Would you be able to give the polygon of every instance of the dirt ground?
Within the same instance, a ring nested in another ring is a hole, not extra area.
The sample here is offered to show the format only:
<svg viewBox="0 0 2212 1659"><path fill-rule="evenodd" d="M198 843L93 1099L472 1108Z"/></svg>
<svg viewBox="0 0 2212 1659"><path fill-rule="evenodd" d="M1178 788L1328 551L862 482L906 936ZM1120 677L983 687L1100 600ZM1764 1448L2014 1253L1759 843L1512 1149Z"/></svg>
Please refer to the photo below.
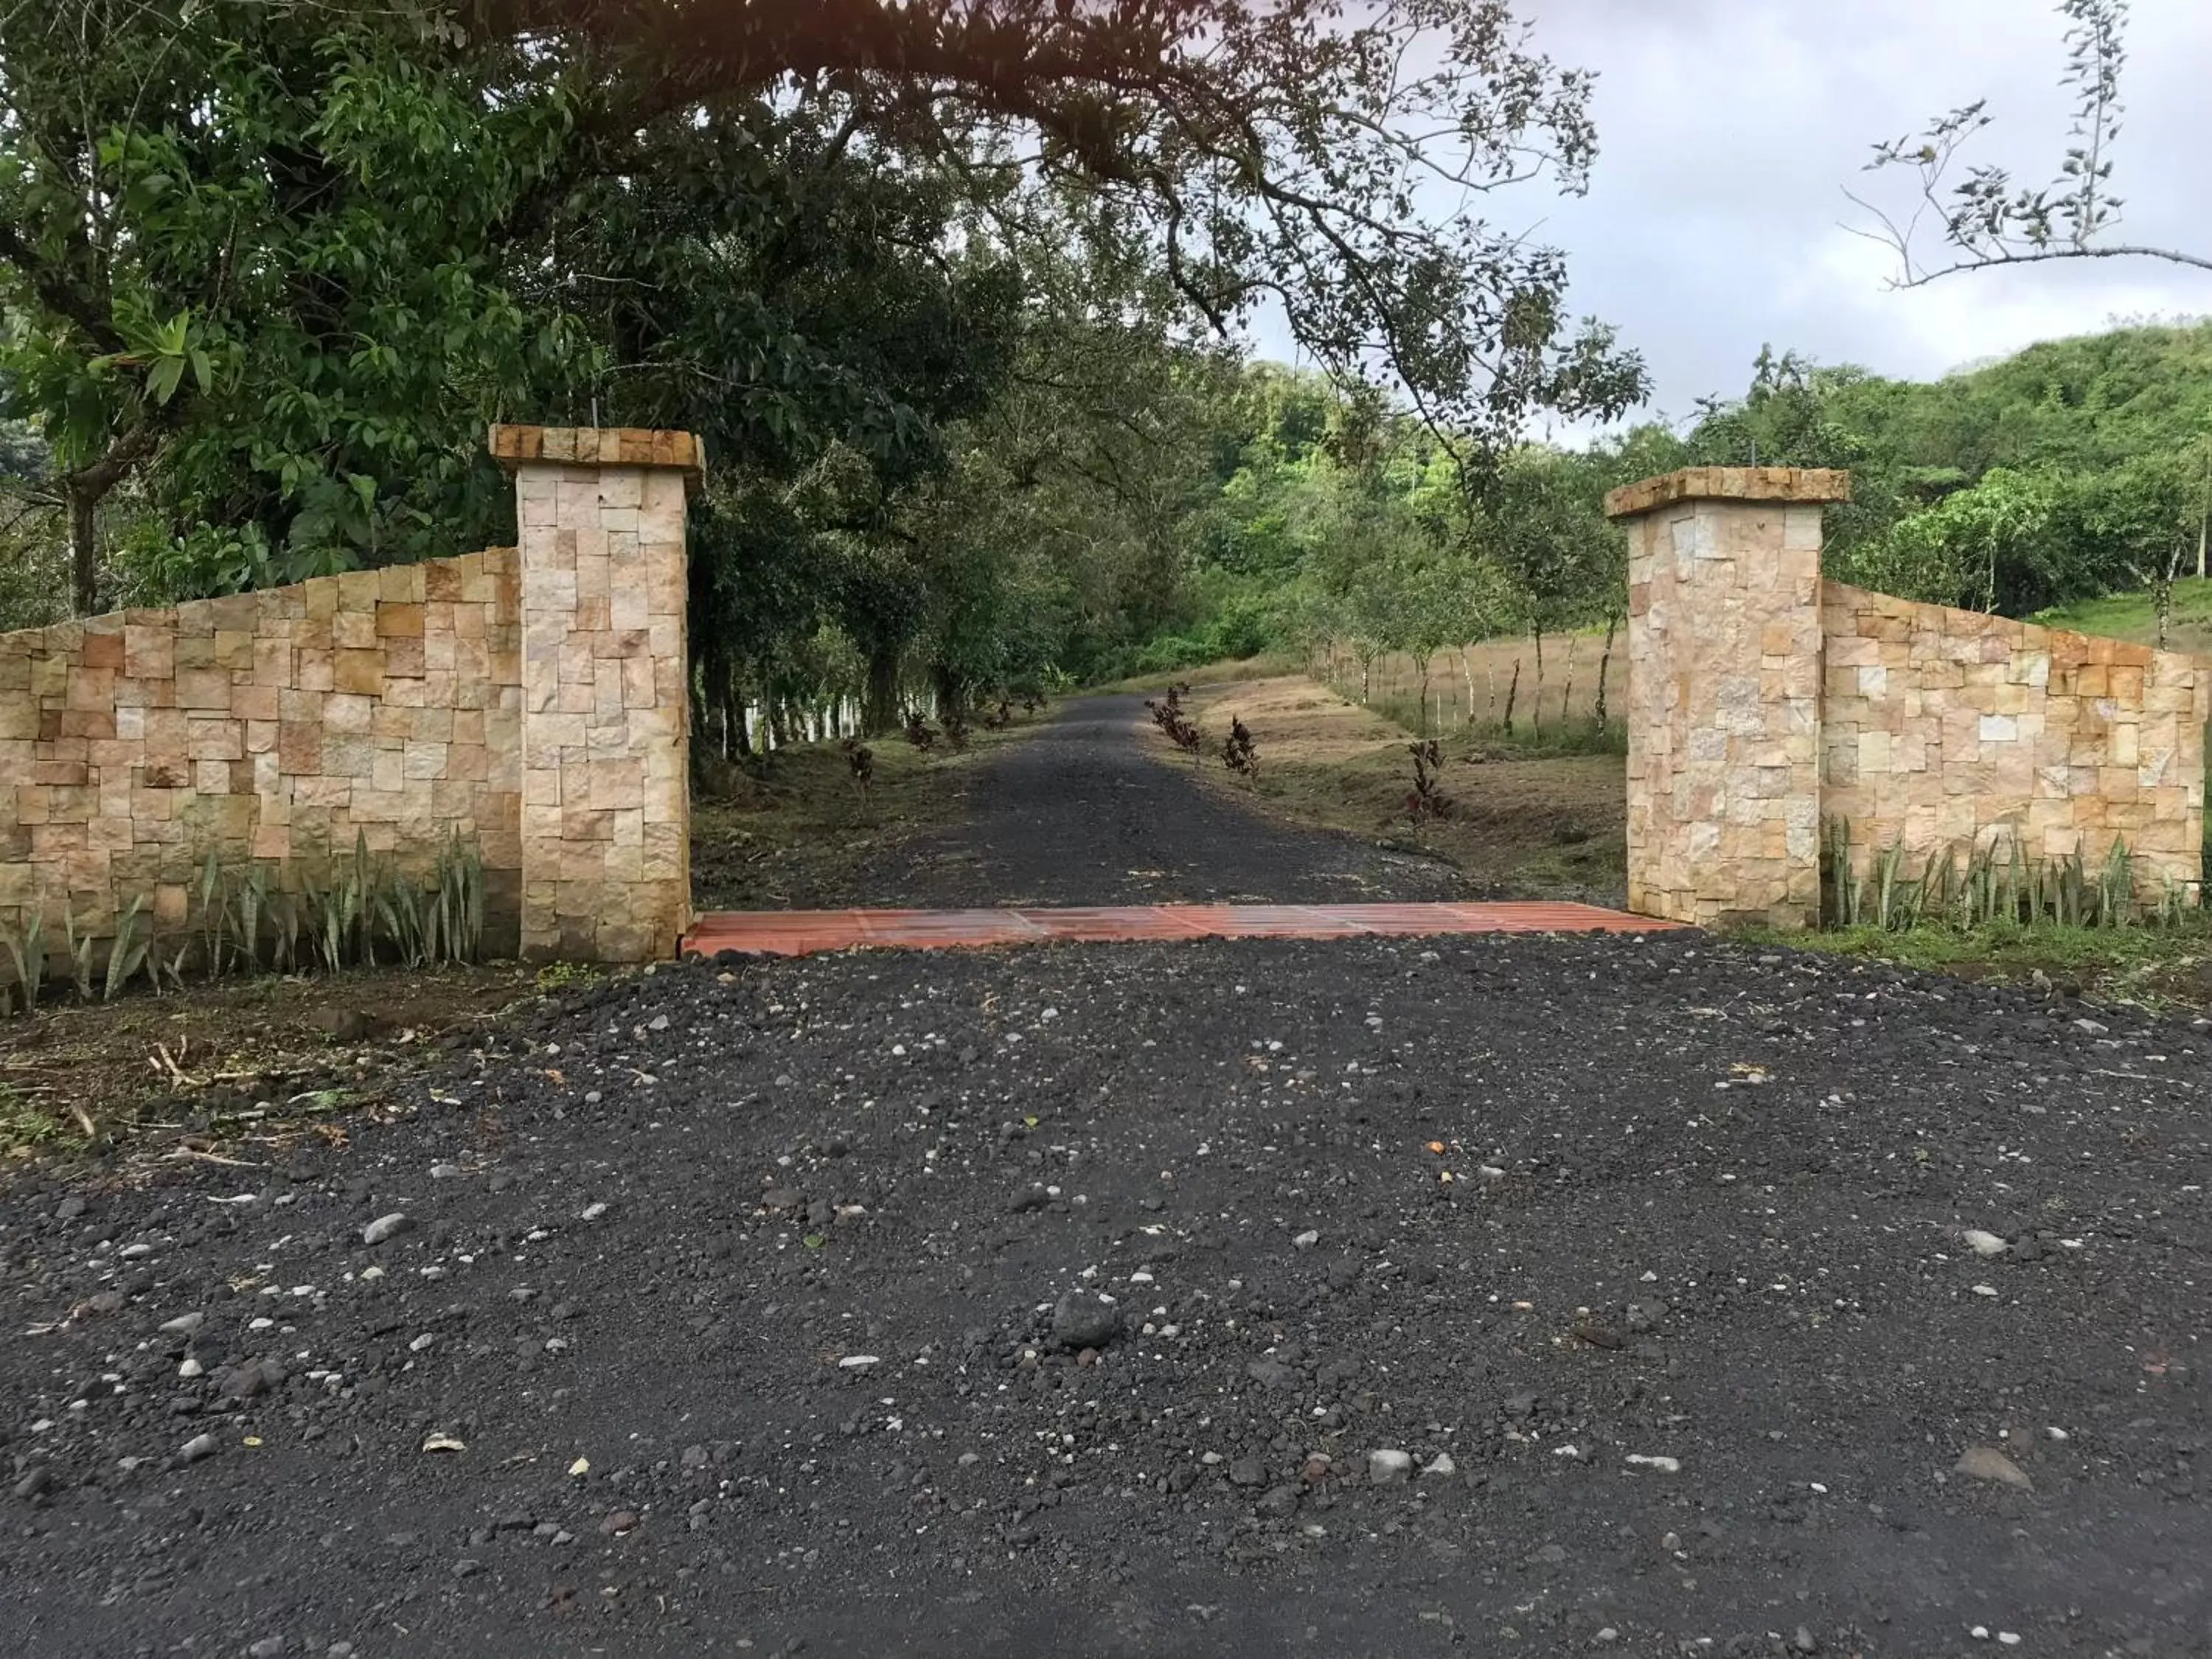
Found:
<svg viewBox="0 0 2212 1659"><path fill-rule="evenodd" d="M2211 1025L1689 933L1637 938L1221 941L691 963L568 987L391 1073L379 1108L237 1156L0 1169L0 1653L284 1656L1149 1655L1526 1653L2160 1656L2212 1652L2212 1443L2205 1359ZM1152 757L1127 701L1078 705L983 768L969 817L902 843L909 903L1040 884L1075 903L1156 888L1304 891L1459 878L1355 837L1296 832Z"/></svg>
<svg viewBox="0 0 2212 1659"><path fill-rule="evenodd" d="M1443 738L1442 788L1452 805L1447 818L1408 817L1413 763L1407 748L1414 732L1303 676L1279 676L1250 681L1194 686L1188 703L1214 747L1227 736L1232 718L1241 718L1254 733L1260 759L1257 781L1241 780L1212 759L1200 771L1209 787L1233 791L1264 811L1304 823L1380 840L1449 861L1485 891L1516 896L1572 898L1616 906L1625 900L1625 787L1621 757L1603 754L1533 757L1464 735Z"/></svg>
<svg viewBox="0 0 2212 1659"><path fill-rule="evenodd" d="M158 997L134 989L112 1004L48 1000L35 1016L0 1019L0 1161L57 1154L74 1158L112 1144L133 1160L199 1157L242 1144L289 1144L306 1133L343 1134L338 1115L376 1107L390 1075L442 1043L465 1041L538 992L537 976L510 963L422 970L372 969L322 977L227 979Z"/></svg>
<svg viewBox="0 0 2212 1659"><path fill-rule="evenodd" d="M694 903L699 910L839 908L858 902L850 896L908 839L933 827L963 820L989 756L1034 731L1038 718L1017 710L1013 726L996 732L975 725L964 750L956 751L940 739L927 754L896 735L868 743L872 776L864 790L837 744L793 746L740 765L714 766L708 787L694 801L692 859Z"/></svg>

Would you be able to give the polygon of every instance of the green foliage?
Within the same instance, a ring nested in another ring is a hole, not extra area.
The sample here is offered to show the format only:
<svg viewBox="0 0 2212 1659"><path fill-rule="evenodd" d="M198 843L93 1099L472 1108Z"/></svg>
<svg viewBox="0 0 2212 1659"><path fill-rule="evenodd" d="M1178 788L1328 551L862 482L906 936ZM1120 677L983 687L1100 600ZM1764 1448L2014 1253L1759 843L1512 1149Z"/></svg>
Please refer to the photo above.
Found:
<svg viewBox="0 0 2212 1659"><path fill-rule="evenodd" d="M2064 928L2122 928L2144 922L2178 926L2204 908L2203 884L2168 884L2147 908L2137 894L2133 853L2117 837L2100 867L2088 868L2079 851L2055 858L2031 858L2015 838L2002 835L1970 849L1962 865L1954 848L1928 859L1917 874L1909 872L1901 842L1871 851L1863 878L1857 873L1850 821L1838 817L1825 830L1821 856L1823 922L1827 927L1905 932L1923 926L1980 929L1997 924L2051 925Z"/></svg>
<svg viewBox="0 0 2212 1659"><path fill-rule="evenodd" d="M472 962L481 954L486 897L481 850L455 832L440 849L425 883L410 880L368 850L359 833L350 857L329 861L325 883L309 878L297 890L283 885L280 867L261 860L227 866L210 853L192 886L192 915L187 936L165 939L153 925L146 896L137 894L108 922L64 908L64 955L79 1001L112 1001L142 973L155 995L183 986L185 965L193 960L206 977L304 970L309 964L299 949L304 928L327 972L376 963L380 949L415 968ZM35 1008L48 967L42 909L31 908L21 930L0 928L0 944L15 970L10 1000Z"/></svg>

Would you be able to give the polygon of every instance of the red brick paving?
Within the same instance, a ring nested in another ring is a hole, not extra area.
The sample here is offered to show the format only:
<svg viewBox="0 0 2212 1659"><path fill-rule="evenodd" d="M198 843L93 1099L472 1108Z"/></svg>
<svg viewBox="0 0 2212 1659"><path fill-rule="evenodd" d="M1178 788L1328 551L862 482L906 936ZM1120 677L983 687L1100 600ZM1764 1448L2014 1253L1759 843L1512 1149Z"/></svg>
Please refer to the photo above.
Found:
<svg viewBox="0 0 2212 1659"><path fill-rule="evenodd" d="M1409 936L1506 933L1649 933L1671 930L1677 925L1580 903L1516 902L1310 905L1177 905L1048 908L727 912L702 915L684 942L684 951L710 955L724 949L793 956L867 945L928 948L1021 944L1057 940L1149 941L1215 937L1343 938L1366 935Z"/></svg>

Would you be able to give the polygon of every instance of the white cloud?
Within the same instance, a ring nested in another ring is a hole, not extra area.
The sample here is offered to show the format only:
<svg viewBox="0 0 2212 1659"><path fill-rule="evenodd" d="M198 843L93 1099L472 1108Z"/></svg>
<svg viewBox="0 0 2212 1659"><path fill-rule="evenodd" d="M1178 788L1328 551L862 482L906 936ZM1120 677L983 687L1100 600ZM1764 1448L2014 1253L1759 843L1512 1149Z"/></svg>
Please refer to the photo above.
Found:
<svg viewBox="0 0 2212 1659"><path fill-rule="evenodd" d="M1866 0L1813 7L1796 0L1522 0L1540 45L1560 61L1600 70L1595 110L1603 149L1588 197L1563 202L1531 190L1488 204L1502 222L1532 225L1569 252L1574 307L1618 324L1653 368L1656 408L1679 416L1703 393L1740 392L1762 343L1919 378L2045 338L2101 328L2116 317L2212 313L2212 274L2144 261L2098 261L1954 276L1912 292L1888 291L1885 253L1843 227L1863 220L1843 191L1880 191L1883 205L1904 204L1909 178L1861 171L1875 141L1917 131L1926 117L1985 96L1998 123L1978 142L1978 153L2039 184L2052 173L2065 142L2070 97L2058 87L2063 23L2048 0ZM2212 54L2212 9L2199 0L2136 0L2124 90L2130 112L2115 158L2129 240L2212 249L2212 105L2203 87ZM1263 349L1286 349L1279 327L1261 328Z"/></svg>

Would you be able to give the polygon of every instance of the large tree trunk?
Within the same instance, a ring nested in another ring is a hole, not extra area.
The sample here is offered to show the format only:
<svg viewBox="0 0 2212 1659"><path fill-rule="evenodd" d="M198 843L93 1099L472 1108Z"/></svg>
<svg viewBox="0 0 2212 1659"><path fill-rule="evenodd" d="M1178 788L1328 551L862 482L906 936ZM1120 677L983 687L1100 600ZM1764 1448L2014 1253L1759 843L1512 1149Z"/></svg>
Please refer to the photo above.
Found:
<svg viewBox="0 0 2212 1659"><path fill-rule="evenodd" d="M895 648L879 647L870 656L861 717L861 736L871 739L890 734L900 725L898 669L900 654Z"/></svg>
<svg viewBox="0 0 2212 1659"><path fill-rule="evenodd" d="M99 496L90 486L73 483L68 489L72 559L72 600L74 614L82 617L94 615L97 610L98 560L96 515Z"/></svg>
<svg viewBox="0 0 2212 1659"><path fill-rule="evenodd" d="M100 569L97 538L97 511L100 502L155 447L155 434L150 427L140 424L121 434L100 459L59 479L70 511L73 609L79 617L94 614L99 602L98 586Z"/></svg>

